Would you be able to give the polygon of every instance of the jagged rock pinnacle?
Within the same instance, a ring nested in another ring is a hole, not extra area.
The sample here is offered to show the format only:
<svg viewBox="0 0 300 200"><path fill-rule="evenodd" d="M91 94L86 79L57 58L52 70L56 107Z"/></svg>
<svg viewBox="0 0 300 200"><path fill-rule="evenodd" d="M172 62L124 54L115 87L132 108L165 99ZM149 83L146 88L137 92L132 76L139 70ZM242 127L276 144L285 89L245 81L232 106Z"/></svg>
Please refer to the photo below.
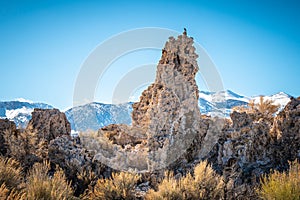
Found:
<svg viewBox="0 0 300 200"><path fill-rule="evenodd" d="M180 156L190 143L189 139L194 137L192 136L198 133L198 120L200 116L198 105L198 88L195 80L195 76L198 70L197 60L198 56L195 52L193 45L193 39L184 34L177 37L179 38L170 37L166 43L162 51L162 55L157 68L155 83L149 86L142 94L140 101L133 105L132 120L132 125L141 128L145 129L148 137L149 159L153 161L151 168L155 168L159 165L166 165L176 159L176 156ZM168 156L164 157L167 152Z"/></svg>
<svg viewBox="0 0 300 200"><path fill-rule="evenodd" d="M108 146L102 146L102 149L96 157L109 166L116 169L123 170L133 169L140 171L152 171L158 169L163 169L183 155L190 146L197 134L200 139L199 126L200 113L198 105L198 88L196 84L195 77L198 70L197 60L198 56L193 45L193 39L184 34L178 36L177 39L170 37L162 50L162 54L157 66L156 77L155 82L148 87L142 94L139 102L133 103L132 120L132 125L117 124L104 127L98 131L98 135L105 138L113 144L116 151L104 150ZM121 157L124 159L133 158L138 160L130 160L130 162L125 162L121 165L119 161Z"/></svg>

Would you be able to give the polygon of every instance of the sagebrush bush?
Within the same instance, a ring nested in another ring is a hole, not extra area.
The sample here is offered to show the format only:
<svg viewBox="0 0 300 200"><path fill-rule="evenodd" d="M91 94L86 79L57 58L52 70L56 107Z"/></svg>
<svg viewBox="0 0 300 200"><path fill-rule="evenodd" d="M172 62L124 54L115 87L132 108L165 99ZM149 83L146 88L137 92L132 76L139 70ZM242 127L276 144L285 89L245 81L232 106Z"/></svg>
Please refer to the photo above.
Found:
<svg viewBox="0 0 300 200"><path fill-rule="evenodd" d="M224 196L224 186L225 186L224 182L223 177L217 174L208 163L207 161L202 161L204 162L201 162L195 167L194 172L194 180L196 185L196 189L200 191L199 198L200 199L219 199Z"/></svg>
<svg viewBox="0 0 300 200"><path fill-rule="evenodd" d="M27 130L23 130L17 134L13 133L15 132L5 131L4 136L7 148L7 154L11 157L19 161L20 163L23 167L26 172L30 168L31 168L34 163L40 161L47 156L47 145L43 139L39 139L36 132L34 131Z"/></svg>
<svg viewBox="0 0 300 200"><path fill-rule="evenodd" d="M110 199L121 199L128 200L135 199L134 192L135 188L140 177L139 175L126 172L122 172L118 173L113 173L111 178L107 179L98 179L98 180L92 191L90 191L86 199L112 200Z"/></svg>
<svg viewBox="0 0 300 200"><path fill-rule="evenodd" d="M21 192L14 189L10 190L7 188L5 184L2 184L0 187L0 200L20 200L24 199L24 193Z"/></svg>
<svg viewBox="0 0 300 200"><path fill-rule="evenodd" d="M176 180L171 172L167 172L165 173L165 177L162 181L158 186L158 190L156 191L155 191L152 189L149 190L145 197L145 199L150 200L161 200L165 199L172 200L180 200L184 199L184 195L182 192L181 183L180 185L181 180Z"/></svg>
<svg viewBox="0 0 300 200"><path fill-rule="evenodd" d="M222 176L218 175L211 167L207 162L208 161L203 161L196 166L194 170L194 176L188 174L184 177L178 180L175 179L172 173L167 172L164 179L158 186L157 192L152 189L148 192L145 198L149 200L154 200L158 199L163 200L175 200L180 199L178 200L197 199L222 199L224 196L224 188L225 184L224 184Z"/></svg>
<svg viewBox="0 0 300 200"><path fill-rule="evenodd" d="M268 120L272 120L274 116L278 110L280 106L281 105L274 104L276 103L272 100L266 99L262 96L261 95L258 103L255 103L253 100L249 101L249 102L248 106L237 106L233 108L234 111L250 113L257 113L261 114L262 117ZM258 118L257 120L259 120Z"/></svg>
<svg viewBox="0 0 300 200"><path fill-rule="evenodd" d="M269 200L299 200L300 198L300 165L296 159L295 161L290 163L290 166L288 172L285 172L281 173L277 171L275 171L272 173L268 175L264 175L261 179L261 187L257 190L259 195L264 199Z"/></svg>
<svg viewBox="0 0 300 200"><path fill-rule="evenodd" d="M22 182L23 177L22 176L22 169L17 161L11 158L6 158L0 157L0 186L4 184L7 189L10 190L18 188L18 187Z"/></svg>
<svg viewBox="0 0 300 200"><path fill-rule="evenodd" d="M24 191L25 193L25 198L29 200L45 199L50 200L58 200L56 199L64 200L73 198L73 191L70 184L66 180L65 174L64 174L63 170L57 167L56 171L52 177L49 177L48 173L50 169L50 165L47 161L43 163L36 163L30 171L27 180Z"/></svg>

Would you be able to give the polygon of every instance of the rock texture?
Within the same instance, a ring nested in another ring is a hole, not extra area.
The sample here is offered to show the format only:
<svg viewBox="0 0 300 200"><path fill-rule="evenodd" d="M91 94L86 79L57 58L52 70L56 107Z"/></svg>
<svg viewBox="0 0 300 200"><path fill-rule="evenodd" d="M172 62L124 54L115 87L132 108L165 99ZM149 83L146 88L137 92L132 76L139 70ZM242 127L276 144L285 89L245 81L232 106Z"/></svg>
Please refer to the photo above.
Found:
<svg viewBox="0 0 300 200"><path fill-rule="evenodd" d="M7 119L0 119L0 155L5 155L7 151L7 148L4 137L5 132L8 131L12 133L16 133L16 126L14 122L10 121Z"/></svg>
<svg viewBox="0 0 300 200"><path fill-rule="evenodd" d="M18 130L13 122L0 119L0 154L17 159L26 171L35 163L48 159L53 166L58 165L64 170L67 177L71 181L77 196L83 193L86 188L95 184L96 177L110 177L112 171L118 170L139 172L143 174L136 190L137 198L142 199L149 188L156 188L158 183L163 179L165 169L173 171L175 178L180 178L192 170L194 166L203 160L208 160L216 172L224 176L225 188L225 199L258 199L254 189L258 185L260 176L273 170L285 171L288 167L288 162L300 158L300 98L293 98L280 113L275 116L273 111L267 115L258 109L250 111L246 108L235 111L230 115L230 119L212 118L200 114L198 106L198 90L195 79L198 68L196 60L197 56L193 44L193 39L189 37L185 33L177 38L170 37L162 52L162 56L158 64L155 82L143 92L139 102L133 104L132 125L118 124L112 124L102 128L95 132L82 133L79 138L70 138L70 124L67 120L65 114L56 109L47 110L35 109L28 126L25 130ZM10 133L4 135L5 131Z"/></svg>
<svg viewBox="0 0 300 200"><path fill-rule="evenodd" d="M155 83L149 86L149 88L143 92L139 102L133 105L132 119L133 119L132 125L147 128L149 155L149 169L152 170L160 168L164 168L180 157L190 145L193 139L199 133L199 123L200 113L198 105L198 88L196 84L195 77L198 70L198 66L196 60L198 56L195 52L193 45L193 39L185 35L181 35L176 39L171 36L162 51L162 56L157 67L156 78Z"/></svg>
<svg viewBox="0 0 300 200"><path fill-rule="evenodd" d="M30 120L26 129L29 130L36 131L39 137L44 139L48 141L49 142L59 136L64 135L70 135L71 130L70 125L64 113L61 112L57 109L34 109L31 120Z"/></svg>
<svg viewBox="0 0 300 200"><path fill-rule="evenodd" d="M100 163L93 159L93 155L83 148L79 138L70 138L70 124L67 120L65 114L56 109L35 109L32 113L32 117L27 128L21 130L17 129L14 123L8 120L0 120L0 139L1 145L0 147L2 155L14 158L19 161L25 172L29 170L36 162L50 161L52 168L57 165L63 169L68 180L71 181L73 187L76 195L82 194L89 184L97 178L111 176L112 169ZM8 131L10 132L3 137L4 131ZM4 139L9 142L4 143Z"/></svg>
<svg viewBox="0 0 300 200"><path fill-rule="evenodd" d="M99 153L98 158L105 162L110 159L109 166L116 165L111 161L121 157L125 160L133 156L138 152L143 152L145 162L143 171L151 171L164 168L176 160L185 153L191 144L195 137L201 135L199 131L199 123L200 113L198 105L198 100L199 96L195 78L198 68L196 60L198 56L195 52L193 45L193 39L184 34L177 37L179 38L170 37L162 51L162 55L158 64L155 82L146 89L142 94L139 102L133 104L132 119L132 126L121 124L110 125L99 130L97 139L110 141L115 146L109 149L115 149L114 153L107 151ZM130 166L126 160L127 166L126 170L130 169L137 170L136 166ZM119 162L117 169L122 170L119 166L125 166Z"/></svg>
<svg viewBox="0 0 300 200"><path fill-rule="evenodd" d="M63 169L68 179L72 181L73 187L75 190L75 195L82 194L89 184L97 178L104 178L111 177L112 169L94 160L92 155L80 144L80 141L72 140L66 135L62 135L50 141L48 148L49 161L53 164L57 165Z"/></svg>
<svg viewBox="0 0 300 200"><path fill-rule="evenodd" d="M279 152L277 156L278 161L286 159L293 160L297 158L300 159L300 96L296 99L291 97L291 100L281 112L275 117L273 129L272 128L271 132L277 140L277 144L280 148L278 152Z"/></svg>
<svg viewBox="0 0 300 200"><path fill-rule="evenodd" d="M300 100L292 98L285 108L273 119L273 123L270 123L270 119L265 119L261 113L232 112L231 117L231 123L225 122L222 132L219 138L213 149L205 158L209 160L217 171L224 176L226 184L227 198L232 199L250 199L257 198L254 189L257 185L261 174L268 173L272 170L277 170L282 171L288 169L288 161L292 161L300 157L300 123L299 119L300 113Z"/></svg>

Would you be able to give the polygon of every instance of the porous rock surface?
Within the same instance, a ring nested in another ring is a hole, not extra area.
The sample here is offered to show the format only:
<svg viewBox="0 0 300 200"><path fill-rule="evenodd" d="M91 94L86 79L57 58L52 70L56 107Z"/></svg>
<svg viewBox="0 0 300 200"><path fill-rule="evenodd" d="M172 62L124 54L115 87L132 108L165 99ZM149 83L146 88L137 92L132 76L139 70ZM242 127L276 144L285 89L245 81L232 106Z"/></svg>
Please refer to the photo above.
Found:
<svg viewBox="0 0 300 200"><path fill-rule="evenodd" d="M17 129L16 131L16 126L14 122L10 121L7 119L0 119L0 155L5 155L7 151L4 137L5 132L8 131L12 133L16 133Z"/></svg>
<svg viewBox="0 0 300 200"><path fill-rule="evenodd" d="M300 100L293 98L286 106L277 116L273 118L273 123L270 124L268 119L260 118L261 113L232 112L231 117L231 122L225 123L217 144L215 144L213 149L206 157L211 163L216 171L224 176L226 184L227 199L250 199L257 198L255 192L255 187L258 185L260 176L265 173L269 173L273 170L283 171L288 169L288 161L292 161L296 159L300 159Z"/></svg>
<svg viewBox="0 0 300 200"><path fill-rule="evenodd" d="M98 144L104 148L99 149L98 158L102 161L110 166L117 162L117 168L122 171L121 166L126 170L130 169L142 171L151 171L164 168L184 154L191 144L195 137L200 136L200 122L199 124L200 113L198 105L198 88L196 84L195 77L198 70L197 60L197 55L193 46L193 39L185 35L179 35L177 39L170 37L162 51L162 55L157 67L156 77L155 82L148 87L142 94L139 102L133 104L132 119L132 125L116 124L111 125L101 128L98 132ZM124 165L120 162L121 158L125 159L129 159L137 156L135 152L142 152L144 164L137 168L135 165L131 166L128 162ZM101 140L111 141L114 147L108 148L101 144Z"/></svg>
<svg viewBox="0 0 300 200"><path fill-rule="evenodd" d="M261 175L275 169L282 171L288 169L288 162L300 157L300 99L293 98L279 114L271 119L265 119L263 114L258 112L250 113L242 111L231 113L230 119L214 118L200 115L198 104L198 90L195 79L198 68L196 60L197 56L193 44L193 39L185 35L181 35L176 39L171 36L162 51L162 56L158 64L155 82L148 87L142 94L139 102L133 104L132 125L114 124L102 128L97 132L88 135L82 134L78 142L71 139L69 135L70 131L70 125L67 121L64 114L56 110L44 110L36 109L28 127L37 131L39 136L49 141L48 154L51 163L57 164L63 168L68 176L76 185L78 193L80 193L80 181L76 175L81 170L92 170L99 176L108 177L113 169L129 171L144 172L144 178L137 189L142 197L148 189L156 185L163 177L163 171L167 169L173 171L176 177L182 177L202 160L207 159L218 173L224 176L226 199L257 199L255 189ZM0 134L2 129L0 120Z"/></svg>
<svg viewBox="0 0 300 200"><path fill-rule="evenodd" d="M29 130L36 131L39 137L44 139L48 141L49 142L59 136L64 135L70 135L71 129L70 124L66 117L64 113L61 112L57 109L37 109L36 107L32 113L32 117L28 124L26 129Z"/></svg>

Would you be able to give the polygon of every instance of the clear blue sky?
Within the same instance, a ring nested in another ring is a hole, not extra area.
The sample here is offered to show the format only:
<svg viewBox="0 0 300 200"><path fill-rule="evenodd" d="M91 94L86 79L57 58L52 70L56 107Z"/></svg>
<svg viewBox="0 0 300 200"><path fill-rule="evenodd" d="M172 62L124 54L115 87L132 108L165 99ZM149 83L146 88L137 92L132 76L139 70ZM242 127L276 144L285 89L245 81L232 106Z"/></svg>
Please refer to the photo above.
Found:
<svg viewBox="0 0 300 200"><path fill-rule="evenodd" d="M269 95L281 91L288 93L294 96L300 96L299 78L300 72L300 4L298 0L248 1L237 0L195 1L111 1L41 0L0 0L0 69L1 81L0 88L1 96L0 100L9 100L20 97L36 101L48 103L61 109L71 106L75 81L81 65L92 50L99 44L111 36L130 29L146 27L159 27L182 31L183 27L187 28L190 35L205 48L213 60L223 79L224 87L240 94L250 96L262 94ZM150 52L147 61L156 63L160 55ZM105 90L97 92L103 95L95 100L106 102L105 95ZM111 87L108 83L107 90Z"/></svg>

